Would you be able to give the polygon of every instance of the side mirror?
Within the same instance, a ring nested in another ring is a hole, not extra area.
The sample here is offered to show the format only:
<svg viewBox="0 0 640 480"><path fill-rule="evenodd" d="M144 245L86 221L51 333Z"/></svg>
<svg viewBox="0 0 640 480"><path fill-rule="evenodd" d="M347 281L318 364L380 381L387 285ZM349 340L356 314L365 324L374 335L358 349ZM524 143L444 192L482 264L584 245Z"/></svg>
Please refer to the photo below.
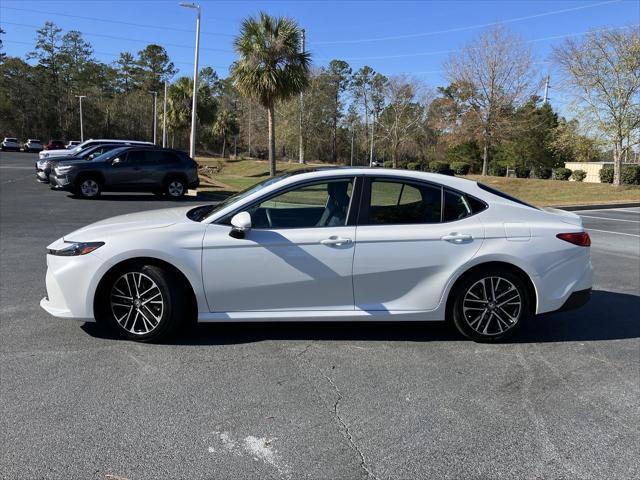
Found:
<svg viewBox="0 0 640 480"><path fill-rule="evenodd" d="M117 157L112 160L111 164L115 166L116 165L120 163L121 163L121 159L118 157Z"/></svg>
<svg viewBox="0 0 640 480"><path fill-rule="evenodd" d="M229 235L234 238L241 239L245 238L246 232L251 229L252 224L251 221L251 217L249 213L245 211L240 212L233 216L231 220L232 228Z"/></svg>

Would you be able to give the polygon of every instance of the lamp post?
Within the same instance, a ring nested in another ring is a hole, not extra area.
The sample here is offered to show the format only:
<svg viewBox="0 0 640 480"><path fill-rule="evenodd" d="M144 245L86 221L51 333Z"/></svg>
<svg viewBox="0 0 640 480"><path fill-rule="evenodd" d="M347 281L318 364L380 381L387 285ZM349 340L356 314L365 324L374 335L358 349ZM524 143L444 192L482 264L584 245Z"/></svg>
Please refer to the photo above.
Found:
<svg viewBox="0 0 640 480"><path fill-rule="evenodd" d="M79 99L79 104L80 124L80 139L82 143L84 141L83 134L83 118L82 103L82 99L87 97L84 95L75 95L77 96L75 97Z"/></svg>
<svg viewBox="0 0 640 480"><path fill-rule="evenodd" d="M150 91L150 92L153 96L154 100L153 107L153 143L154 145L158 142L156 142L157 138L157 96L158 92L156 91Z"/></svg>
<svg viewBox="0 0 640 480"><path fill-rule="evenodd" d="M166 129L167 119L167 81L165 78L164 84L164 88L163 109L163 138L162 147L165 148L167 147L167 133Z"/></svg>
<svg viewBox="0 0 640 480"><path fill-rule="evenodd" d="M187 8L195 9L197 11L196 26L196 40L195 47L194 70L193 80L192 111L191 125L190 146L190 156L195 159L196 133L196 116L197 100L198 78L199 47L200 35L200 29L201 7L194 3L189 3L183 2L178 5Z"/></svg>

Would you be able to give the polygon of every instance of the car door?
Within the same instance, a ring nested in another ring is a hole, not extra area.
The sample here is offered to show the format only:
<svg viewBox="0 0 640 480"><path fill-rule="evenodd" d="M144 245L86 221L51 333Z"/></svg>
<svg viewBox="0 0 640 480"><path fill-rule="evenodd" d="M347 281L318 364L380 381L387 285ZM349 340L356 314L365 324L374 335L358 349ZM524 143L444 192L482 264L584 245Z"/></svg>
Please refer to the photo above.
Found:
<svg viewBox="0 0 640 480"><path fill-rule="evenodd" d="M203 278L207 298L211 312L257 311L354 310L352 276L355 230L355 211L350 207L354 202L354 177L342 177L301 184L270 195L246 208L252 219L252 227L242 239L230 237L229 218L208 227L203 242Z"/></svg>
<svg viewBox="0 0 640 480"><path fill-rule="evenodd" d="M484 227L474 214L485 208L484 204L461 193L446 189L439 185L400 179L379 177L368 179L363 188L363 207L358 221L353 273L355 308L367 311L406 311L431 310L437 307L447 282L453 273L472 258L480 247L484 238Z"/></svg>
<svg viewBox="0 0 640 480"><path fill-rule="evenodd" d="M138 162L140 156L144 156L144 151L125 151L109 161L105 175L105 182L108 187L118 190L126 190L135 187L137 181L140 168Z"/></svg>

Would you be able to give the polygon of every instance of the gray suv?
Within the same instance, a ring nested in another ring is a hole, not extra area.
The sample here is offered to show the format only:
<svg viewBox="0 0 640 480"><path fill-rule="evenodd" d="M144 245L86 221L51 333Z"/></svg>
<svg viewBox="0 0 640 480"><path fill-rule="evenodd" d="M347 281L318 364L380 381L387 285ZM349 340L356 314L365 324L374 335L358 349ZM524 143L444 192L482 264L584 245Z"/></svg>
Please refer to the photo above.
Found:
<svg viewBox="0 0 640 480"><path fill-rule="evenodd" d="M81 197L94 198L104 191L151 192L159 195L165 194L173 198L181 197L189 189L198 187L199 183L197 168L197 163L184 152L156 147L134 147L128 146L115 149L87 161L60 160L50 173L49 180L52 188L70 191Z"/></svg>

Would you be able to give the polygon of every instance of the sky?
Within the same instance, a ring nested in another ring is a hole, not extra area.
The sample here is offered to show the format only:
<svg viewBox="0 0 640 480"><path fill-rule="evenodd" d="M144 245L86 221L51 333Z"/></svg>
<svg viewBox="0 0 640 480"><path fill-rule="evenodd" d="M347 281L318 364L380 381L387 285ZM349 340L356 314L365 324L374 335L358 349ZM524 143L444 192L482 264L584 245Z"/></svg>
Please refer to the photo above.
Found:
<svg viewBox="0 0 640 480"><path fill-rule="evenodd" d="M480 0L422 1L264 1L258 1L199 1L202 8L200 66L212 66L223 78L235 56L232 43L242 19L262 11L295 19L306 32L307 46L315 65L325 65L333 58L347 60L354 70L366 64L386 75L405 74L419 78L433 88L447 84L443 63L454 52L470 42L485 29L501 22L531 46L540 75L551 74L551 98L553 103L555 73L548 59L552 47L592 29L637 26L640 22L640 0L596 0L590 1L522 0L484 1ZM3 37L5 53L23 58L33 48L36 30L48 19L66 30L78 29L93 46L95 58L106 63L114 62L122 51L137 52L149 43L164 45L181 75L192 75L195 38L195 11L178 6L179 0L118 1L114 0L56 1L0 0L0 25L6 33ZM564 104L566 99L556 91L556 103Z"/></svg>

